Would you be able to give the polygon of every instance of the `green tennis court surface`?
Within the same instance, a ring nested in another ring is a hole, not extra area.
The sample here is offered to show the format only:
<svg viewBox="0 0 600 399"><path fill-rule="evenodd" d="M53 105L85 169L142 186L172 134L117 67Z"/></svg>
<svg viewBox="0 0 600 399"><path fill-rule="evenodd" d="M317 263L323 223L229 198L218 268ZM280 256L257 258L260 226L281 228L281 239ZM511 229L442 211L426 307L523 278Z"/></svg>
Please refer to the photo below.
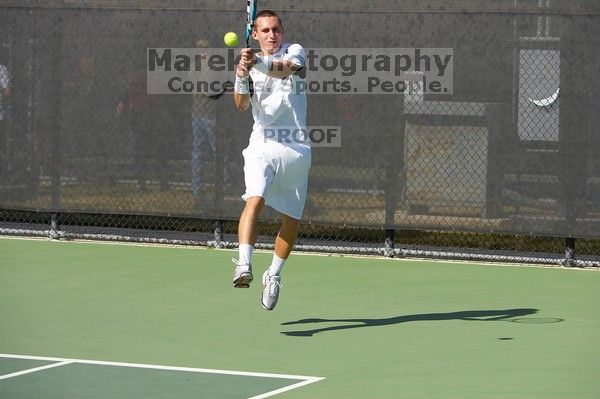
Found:
<svg viewBox="0 0 600 399"><path fill-rule="evenodd" d="M600 355L600 272L594 271L328 256L295 255L284 270L282 298L274 312L262 311L259 302L260 283L246 290L231 288L233 251L9 239L0 238L0 354L0 398L41 398L281 398L600 398L598 371ZM271 255L267 253L255 254L255 274L260 276Z"/></svg>

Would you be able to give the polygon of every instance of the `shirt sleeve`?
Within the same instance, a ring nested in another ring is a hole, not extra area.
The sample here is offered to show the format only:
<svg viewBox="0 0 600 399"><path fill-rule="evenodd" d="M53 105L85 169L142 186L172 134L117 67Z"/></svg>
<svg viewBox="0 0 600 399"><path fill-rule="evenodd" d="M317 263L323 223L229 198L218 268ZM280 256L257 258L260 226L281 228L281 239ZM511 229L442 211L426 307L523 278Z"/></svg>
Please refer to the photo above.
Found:
<svg viewBox="0 0 600 399"><path fill-rule="evenodd" d="M291 44L287 49L284 56L284 60L289 60L295 65L301 68L305 67L305 53L304 49L301 45L297 44Z"/></svg>

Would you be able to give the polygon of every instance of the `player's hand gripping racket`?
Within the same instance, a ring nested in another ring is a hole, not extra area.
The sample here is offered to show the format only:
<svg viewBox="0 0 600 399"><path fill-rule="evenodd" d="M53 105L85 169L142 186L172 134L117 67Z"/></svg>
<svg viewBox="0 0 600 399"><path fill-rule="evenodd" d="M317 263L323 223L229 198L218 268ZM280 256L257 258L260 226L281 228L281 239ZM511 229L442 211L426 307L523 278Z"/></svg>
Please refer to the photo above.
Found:
<svg viewBox="0 0 600 399"><path fill-rule="evenodd" d="M257 0L247 0L247 20L245 32L246 48L250 48L250 39L255 23L257 11Z"/></svg>

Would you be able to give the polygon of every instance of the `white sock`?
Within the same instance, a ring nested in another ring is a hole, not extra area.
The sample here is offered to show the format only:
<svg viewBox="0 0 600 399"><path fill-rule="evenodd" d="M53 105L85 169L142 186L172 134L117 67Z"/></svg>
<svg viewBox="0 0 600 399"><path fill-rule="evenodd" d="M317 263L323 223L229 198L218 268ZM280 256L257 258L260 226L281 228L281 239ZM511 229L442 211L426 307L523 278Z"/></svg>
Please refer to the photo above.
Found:
<svg viewBox="0 0 600 399"><path fill-rule="evenodd" d="M269 277L270 276L278 275L280 274L286 260L286 259L279 258L278 256L274 254L273 257L272 263L268 270Z"/></svg>
<svg viewBox="0 0 600 399"><path fill-rule="evenodd" d="M239 244L239 264L251 264L252 262L253 246L248 244Z"/></svg>

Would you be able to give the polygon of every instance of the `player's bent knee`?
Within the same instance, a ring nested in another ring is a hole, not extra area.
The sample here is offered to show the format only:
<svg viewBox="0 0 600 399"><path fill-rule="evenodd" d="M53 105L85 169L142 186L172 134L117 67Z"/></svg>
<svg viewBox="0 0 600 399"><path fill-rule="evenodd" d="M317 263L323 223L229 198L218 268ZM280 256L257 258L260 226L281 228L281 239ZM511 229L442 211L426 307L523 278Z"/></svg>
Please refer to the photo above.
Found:
<svg viewBox="0 0 600 399"><path fill-rule="evenodd" d="M298 219L293 218L287 215L283 215L282 220L282 224L288 227L293 228L298 228L300 224L301 221Z"/></svg>

